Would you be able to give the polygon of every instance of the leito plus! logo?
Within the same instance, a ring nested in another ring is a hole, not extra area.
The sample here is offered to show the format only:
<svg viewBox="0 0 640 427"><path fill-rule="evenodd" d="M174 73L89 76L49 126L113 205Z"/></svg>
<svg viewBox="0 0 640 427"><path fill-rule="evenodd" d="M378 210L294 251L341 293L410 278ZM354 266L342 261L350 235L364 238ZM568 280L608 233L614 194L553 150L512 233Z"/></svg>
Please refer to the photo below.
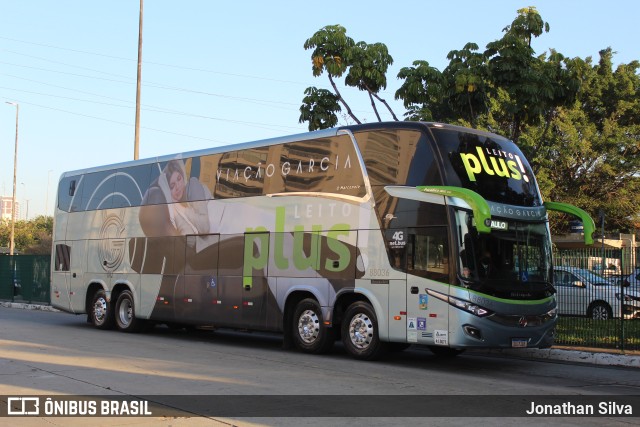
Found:
<svg viewBox="0 0 640 427"><path fill-rule="evenodd" d="M526 170L519 155L507 151L496 149L476 147L476 154L470 153L460 153L460 156L470 181L476 181L476 175L484 173L484 174L493 176L523 180L528 183L529 181Z"/></svg>

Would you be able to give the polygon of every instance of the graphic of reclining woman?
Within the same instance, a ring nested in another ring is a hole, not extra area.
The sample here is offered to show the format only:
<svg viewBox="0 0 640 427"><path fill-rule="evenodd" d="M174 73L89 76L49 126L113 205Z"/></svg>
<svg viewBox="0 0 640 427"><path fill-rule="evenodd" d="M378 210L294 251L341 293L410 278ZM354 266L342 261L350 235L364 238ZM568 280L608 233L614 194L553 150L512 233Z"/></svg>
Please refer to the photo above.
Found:
<svg viewBox="0 0 640 427"><path fill-rule="evenodd" d="M183 160L175 159L168 162L156 180L154 180L144 195L140 215L140 223L146 236L172 236L199 235L204 237L188 240L197 252L212 244L206 236L211 233L210 202L213 198L211 192L195 176L187 180L187 174Z"/></svg>
<svg viewBox="0 0 640 427"><path fill-rule="evenodd" d="M199 180L194 177L190 178L187 186L186 171L183 161L175 159L168 162L162 174L159 178L158 183L166 198L173 203L168 204L170 220L180 235L207 234L210 232L209 214L206 201L213 198L208 188L201 184ZM202 201L200 204L195 201Z"/></svg>

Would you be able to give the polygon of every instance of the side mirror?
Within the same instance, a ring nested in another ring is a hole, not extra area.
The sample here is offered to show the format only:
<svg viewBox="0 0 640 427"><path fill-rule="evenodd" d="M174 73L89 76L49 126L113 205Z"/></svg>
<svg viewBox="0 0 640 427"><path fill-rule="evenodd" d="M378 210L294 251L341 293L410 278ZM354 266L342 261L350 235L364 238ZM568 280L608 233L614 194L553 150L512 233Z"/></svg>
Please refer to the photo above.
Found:
<svg viewBox="0 0 640 427"><path fill-rule="evenodd" d="M572 284L574 287L585 288L585 284L581 281L574 281Z"/></svg>

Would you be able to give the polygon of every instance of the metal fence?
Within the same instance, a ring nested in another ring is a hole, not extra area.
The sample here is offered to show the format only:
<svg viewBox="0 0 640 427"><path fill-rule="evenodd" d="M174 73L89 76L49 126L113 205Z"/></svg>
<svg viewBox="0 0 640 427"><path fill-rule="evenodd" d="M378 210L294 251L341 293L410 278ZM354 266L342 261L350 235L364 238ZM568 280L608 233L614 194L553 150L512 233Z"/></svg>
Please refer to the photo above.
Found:
<svg viewBox="0 0 640 427"><path fill-rule="evenodd" d="M18 255L10 256L0 256L0 300L31 303L44 303L49 304L50 300L50 257L39 255Z"/></svg>
<svg viewBox="0 0 640 427"><path fill-rule="evenodd" d="M559 250L554 253L554 284L560 317L556 334L556 344L561 345L608 348L624 350L640 350L640 278L637 259L638 252L635 248L613 249L596 248L592 249Z"/></svg>

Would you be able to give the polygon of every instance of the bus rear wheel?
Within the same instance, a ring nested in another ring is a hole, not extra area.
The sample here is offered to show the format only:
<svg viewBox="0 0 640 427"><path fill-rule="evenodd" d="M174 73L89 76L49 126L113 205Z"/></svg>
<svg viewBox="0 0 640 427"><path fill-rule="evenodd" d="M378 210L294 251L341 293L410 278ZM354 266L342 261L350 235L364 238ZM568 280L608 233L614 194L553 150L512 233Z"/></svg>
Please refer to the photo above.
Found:
<svg viewBox="0 0 640 427"><path fill-rule="evenodd" d="M115 307L115 318L116 324L119 330L125 332L136 332L139 330L142 321L135 317L135 309L133 295L128 289L120 293L117 299Z"/></svg>
<svg viewBox="0 0 640 427"><path fill-rule="evenodd" d="M114 324L114 317L111 304L107 299L106 293L103 289L99 289L93 294L89 308L89 317L91 322L96 328L104 330L112 329Z"/></svg>
<svg viewBox="0 0 640 427"><path fill-rule="evenodd" d="M380 342L376 315L372 307L369 303L360 301L350 305L343 318L341 334L343 343L348 353L356 359L367 360L374 360L378 359L386 353L388 349L387 343Z"/></svg>
<svg viewBox="0 0 640 427"><path fill-rule="evenodd" d="M326 326L323 320L321 307L315 299L308 298L299 302L295 308L292 325L292 329L293 340L297 348L305 352L317 354L329 352L333 346L335 339L333 329Z"/></svg>

